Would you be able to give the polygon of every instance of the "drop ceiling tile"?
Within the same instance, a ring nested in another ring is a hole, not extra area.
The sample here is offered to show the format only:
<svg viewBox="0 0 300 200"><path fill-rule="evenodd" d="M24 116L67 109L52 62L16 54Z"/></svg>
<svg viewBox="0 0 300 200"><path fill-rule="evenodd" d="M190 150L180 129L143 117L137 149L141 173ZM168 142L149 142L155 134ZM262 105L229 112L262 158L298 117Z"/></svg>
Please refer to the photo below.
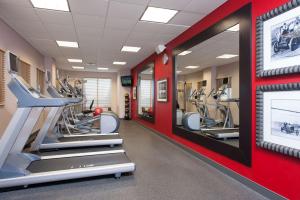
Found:
<svg viewBox="0 0 300 200"><path fill-rule="evenodd" d="M133 29L133 32L137 32L152 33L155 35L159 35L163 30L166 25L166 24L157 23L145 22L139 21Z"/></svg>
<svg viewBox="0 0 300 200"><path fill-rule="evenodd" d="M157 7L162 8L170 9L181 10L188 5L189 2L191 2L191 0L151 0L149 4L149 6Z"/></svg>
<svg viewBox="0 0 300 200"><path fill-rule="evenodd" d="M129 19L113 18L107 18L106 25L104 25L108 28L115 29L126 30L130 30L134 27L137 22L136 20Z"/></svg>
<svg viewBox="0 0 300 200"><path fill-rule="evenodd" d="M161 33L164 34L174 35L178 35L188 29L190 27L184 26L171 25L167 24L168 25L165 25Z"/></svg>
<svg viewBox="0 0 300 200"><path fill-rule="evenodd" d="M105 21L105 18L99 17L99 16L81 15L77 14L73 14L73 18L75 26L78 27L85 27L96 28L103 29Z"/></svg>
<svg viewBox="0 0 300 200"><path fill-rule="evenodd" d="M181 11L169 22L170 24L183 25L190 26L201 20L205 15L201 14L194 13L190 13Z"/></svg>
<svg viewBox="0 0 300 200"><path fill-rule="evenodd" d="M100 29L94 28L80 27L76 27L76 30L78 37L83 38L91 38L96 39L98 40L102 35L102 30Z"/></svg>
<svg viewBox="0 0 300 200"><path fill-rule="evenodd" d="M147 5L150 0L113 0L115 1L125 3L136 4L143 5Z"/></svg>
<svg viewBox="0 0 300 200"><path fill-rule="evenodd" d="M106 12L108 5L109 0L68 0L70 7L71 12L74 14L75 14L94 15L104 17L106 16Z"/></svg>
<svg viewBox="0 0 300 200"><path fill-rule="evenodd" d="M14 19L19 20L26 21L30 22L31 20L35 21L39 20L38 16L36 14L34 9L32 8L25 8L18 6L14 6L11 4L0 3L0 15L8 19Z"/></svg>
<svg viewBox="0 0 300 200"><path fill-rule="evenodd" d="M103 41L111 40L109 41L114 41L114 40L118 41L127 39L128 35L129 35L129 31L127 30L123 30L111 29L107 28L104 30Z"/></svg>
<svg viewBox="0 0 300 200"><path fill-rule="evenodd" d="M73 22L71 14L69 12L65 12L49 10L43 10L41 9L36 11L39 17L40 17L44 24L50 23L54 24L69 25L73 25Z"/></svg>
<svg viewBox="0 0 300 200"><path fill-rule="evenodd" d="M45 25L47 30L48 30L49 34L52 36L53 40L71 41L76 41L76 35L75 31L74 26L67 25L55 24L49 24L49 23Z"/></svg>
<svg viewBox="0 0 300 200"><path fill-rule="evenodd" d="M146 8L146 5L140 5L124 3L112 1L110 1L107 18L112 18L127 19L138 20L142 15Z"/></svg>
<svg viewBox="0 0 300 200"><path fill-rule="evenodd" d="M19 6L25 8L33 8L33 7L29 0L0 0L0 3L11 4L9 5L15 6Z"/></svg>
<svg viewBox="0 0 300 200"><path fill-rule="evenodd" d="M81 57L81 53L79 49L71 48L60 48L60 50L64 56L68 57L72 56L70 57Z"/></svg>
<svg viewBox="0 0 300 200"><path fill-rule="evenodd" d="M212 12L214 10L221 5L227 1L225 0L213 0L215 1L207 0L193 0L183 9L181 10L188 11L204 14L208 14Z"/></svg>

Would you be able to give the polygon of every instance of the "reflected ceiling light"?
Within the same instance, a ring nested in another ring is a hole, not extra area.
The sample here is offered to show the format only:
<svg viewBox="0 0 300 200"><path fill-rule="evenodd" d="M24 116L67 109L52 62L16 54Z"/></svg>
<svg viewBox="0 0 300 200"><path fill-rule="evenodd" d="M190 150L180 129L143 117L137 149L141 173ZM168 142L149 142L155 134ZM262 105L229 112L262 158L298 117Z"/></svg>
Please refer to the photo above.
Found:
<svg viewBox="0 0 300 200"><path fill-rule="evenodd" d="M82 59L68 59L68 62L75 63L82 63Z"/></svg>
<svg viewBox="0 0 300 200"><path fill-rule="evenodd" d="M179 54L177 55L183 56L191 53L193 51L184 51Z"/></svg>
<svg viewBox="0 0 300 200"><path fill-rule="evenodd" d="M65 11L70 12L67 0L31 0L31 2L34 8L39 8L53 10L61 11Z"/></svg>
<svg viewBox="0 0 300 200"><path fill-rule="evenodd" d="M221 55L215 58L225 59L229 59L235 57L239 56L238 55L232 54L225 54Z"/></svg>
<svg viewBox="0 0 300 200"><path fill-rule="evenodd" d="M183 72L179 70L177 71L175 72L177 73L181 73Z"/></svg>
<svg viewBox="0 0 300 200"><path fill-rule="evenodd" d="M102 67L98 67L97 70L108 70L108 68Z"/></svg>
<svg viewBox="0 0 300 200"><path fill-rule="evenodd" d="M228 29L227 30L227 31L231 31L235 32L239 31L239 24L236 25Z"/></svg>
<svg viewBox="0 0 300 200"><path fill-rule="evenodd" d="M141 19L141 21L157 22L160 23L167 23L175 16L178 11L176 10L167 9L161 8L152 7L148 7L144 13Z"/></svg>
<svg viewBox="0 0 300 200"><path fill-rule="evenodd" d="M113 64L116 65L126 65L128 63L119 61L114 61Z"/></svg>
<svg viewBox="0 0 300 200"><path fill-rule="evenodd" d="M80 66L72 66L73 69L84 69L84 67Z"/></svg>
<svg viewBox="0 0 300 200"><path fill-rule="evenodd" d="M57 41L55 42L59 45L57 46L63 47L78 48L78 43L77 42L63 41Z"/></svg>
<svg viewBox="0 0 300 200"><path fill-rule="evenodd" d="M142 48L140 47L126 46L123 46L121 50L123 52L137 52Z"/></svg>
<svg viewBox="0 0 300 200"><path fill-rule="evenodd" d="M201 67L199 66L187 66L184 68L189 69L195 69Z"/></svg>

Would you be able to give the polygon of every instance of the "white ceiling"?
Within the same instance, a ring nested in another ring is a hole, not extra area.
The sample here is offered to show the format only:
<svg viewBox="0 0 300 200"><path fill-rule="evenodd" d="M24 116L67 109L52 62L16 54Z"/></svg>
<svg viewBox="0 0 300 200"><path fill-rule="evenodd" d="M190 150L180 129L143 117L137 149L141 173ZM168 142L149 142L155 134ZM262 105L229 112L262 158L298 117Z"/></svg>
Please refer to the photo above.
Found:
<svg viewBox="0 0 300 200"><path fill-rule="evenodd" d="M217 66L215 67L239 61L239 57L234 57L229 59L225 59L215 58L224 54L230 54L239 55L239 32L225 31L189 49L187 49L193 52L184 56L176 56L176 62L177 70L183 71L179 74L190 74L196 71L200 71L208 67ZM196 69L186 69L185 66L201 66Z"/></svg>
<svg viewBox="0 0 300 200"><path fill-rule="evenodd" d="M134 67L140 62L154 52L155 47L159 44L165 44L177 36L206 15L226 1L227 0L122 0L68 0L71 12L64 12L41 9L34 9L31 4L30 0L0 0L0 17L23 37L42 54L53 57L57 62L58 67L63 69L72 70L72 64L67 62L67 58L74 58L83 59L84 63L96 62L96 66L89 66L82 64L89 71L93 71L98 67L109 67L110 71L117 71L121 69ZM139 20L147 6L152 6L179 10L175 17L167 24L163 24L143 22ZM60 48L56 45L55 40L78 41L80 49L64 48ZM138 53L125 53L120 51L123 45L143 47ZM114 66L112 61L123 61L127 62L127 66Z"/></svg>

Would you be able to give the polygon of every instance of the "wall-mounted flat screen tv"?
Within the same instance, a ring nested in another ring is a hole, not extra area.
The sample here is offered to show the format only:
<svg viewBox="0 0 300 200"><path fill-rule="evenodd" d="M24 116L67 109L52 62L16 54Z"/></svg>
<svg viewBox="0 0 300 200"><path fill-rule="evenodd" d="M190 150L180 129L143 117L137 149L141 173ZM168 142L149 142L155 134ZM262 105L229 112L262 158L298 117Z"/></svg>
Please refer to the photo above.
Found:
<svg viewBox="0 0 300 200"><path fill-rule="evenodd" d="M131 87L132 85L132 76L121 76L121 83L123 87Z"/></svg>

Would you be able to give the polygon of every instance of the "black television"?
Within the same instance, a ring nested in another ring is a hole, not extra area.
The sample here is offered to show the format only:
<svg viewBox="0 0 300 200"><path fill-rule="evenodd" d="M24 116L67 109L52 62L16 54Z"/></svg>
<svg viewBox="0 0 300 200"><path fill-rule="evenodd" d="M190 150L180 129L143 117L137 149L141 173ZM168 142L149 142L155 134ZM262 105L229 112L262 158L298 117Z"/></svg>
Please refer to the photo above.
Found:
<svg viewBox="0 0 300 200"><path fill-rule="evenodd" d="M132 76L121 76L121 83L123 87L131 87L132 85Z"/></svg>
<svg viewBox="0 0 300 200"><path fill-rule="evenodd" d="M9 71L14 73L18 73L18 69L17 62L18 64L17 60L18 60L17 56L10 52L9 53L9 59L8 57L9 61L9 66L10 70Z"/></svg>

